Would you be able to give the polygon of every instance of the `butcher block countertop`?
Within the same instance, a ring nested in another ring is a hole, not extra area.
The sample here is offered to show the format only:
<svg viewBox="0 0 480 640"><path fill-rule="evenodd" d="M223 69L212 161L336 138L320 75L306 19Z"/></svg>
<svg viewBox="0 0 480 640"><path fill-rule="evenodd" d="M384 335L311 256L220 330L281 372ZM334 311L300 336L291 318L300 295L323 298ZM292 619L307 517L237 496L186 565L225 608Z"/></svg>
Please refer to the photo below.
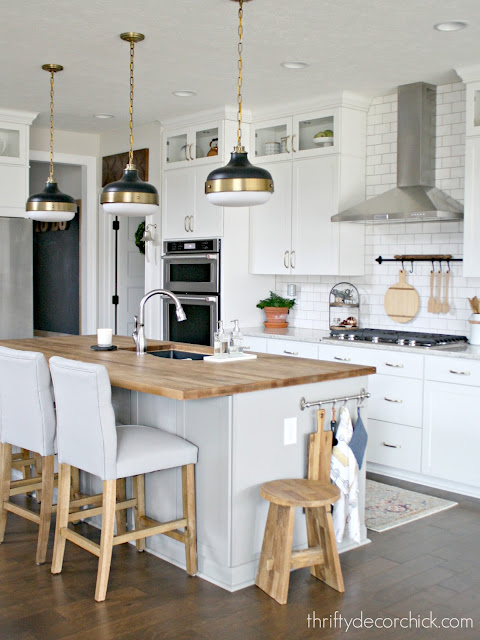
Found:
<svg viewBox="0 0 480 640"><path fill-rule="evenodd" d="M218 363L190 360L176 360L156 357L149 355L137 356L131 337L114 336L113 343L119 348L114 351L93 351L90 346L96 344L96 336L62 336L0 341L0 345L16 349L42 352L47 359L56 356L106 365L112 386L168 397L178 400L201 399L297 385L369 375L375 373L375 367L354 365L258 353L257 359L240 362ZM210 347L149 340L148 350L174 349L212 355L214 350Z"/></svg>

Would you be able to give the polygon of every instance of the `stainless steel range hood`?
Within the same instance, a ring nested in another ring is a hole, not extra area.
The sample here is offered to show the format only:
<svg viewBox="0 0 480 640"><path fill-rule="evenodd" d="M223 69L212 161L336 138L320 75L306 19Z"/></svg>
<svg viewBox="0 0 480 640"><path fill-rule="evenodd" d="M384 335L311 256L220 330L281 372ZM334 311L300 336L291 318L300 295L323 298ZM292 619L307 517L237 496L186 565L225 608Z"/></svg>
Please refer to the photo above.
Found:
<svg viewBox="0 0 480 640"><path fill-rule="evenodd" d="M435 187L435 130L436 108L436 87L425 83L415 83L398 87L397 177L397 187L334 215L331 221L342 221L372 223L400 222L457 221L463 219L463 205Z"/></svg>

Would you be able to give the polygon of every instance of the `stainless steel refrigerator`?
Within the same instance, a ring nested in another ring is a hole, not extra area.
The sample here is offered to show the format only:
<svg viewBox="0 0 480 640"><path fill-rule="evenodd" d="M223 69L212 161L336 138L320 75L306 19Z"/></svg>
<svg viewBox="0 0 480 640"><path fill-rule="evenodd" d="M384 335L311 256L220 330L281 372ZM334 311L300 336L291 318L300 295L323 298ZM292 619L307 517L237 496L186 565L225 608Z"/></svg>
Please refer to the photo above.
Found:
<svg viewBox="0 0 480 640"><path fill-rule="evenodd" d="M32 247L32 223L29 219L0 217L0 339L23 338L33 337L33 270Z"/></svg>

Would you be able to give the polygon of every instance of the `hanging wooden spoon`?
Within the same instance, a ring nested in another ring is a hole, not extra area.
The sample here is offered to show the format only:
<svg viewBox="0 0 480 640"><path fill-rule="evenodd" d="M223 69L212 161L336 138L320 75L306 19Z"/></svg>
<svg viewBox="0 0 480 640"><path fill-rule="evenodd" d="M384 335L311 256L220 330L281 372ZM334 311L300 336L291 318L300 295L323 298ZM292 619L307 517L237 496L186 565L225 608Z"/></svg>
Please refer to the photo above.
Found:
<svg viewBox="0 0 480 640"><path fill-rule="evenodd" d="M434 312L436 313L440 313L442 309L441 295L442 273L440 270L437 274L437 296L435 301L435 305Z"/></svg>
<svg viewBox="0 0 480 640"><path fill-rule="evenodd" d="M430 273L430 297L429 297L427 310L430 314L435 312L435 307L434 286L434 272L433 269Z"/></svg>
<svg viewBox="0 0 480 640"><path fill-rule="evenodd" d="M447 271L445 275L445 296L444 301L442 305L442 313L448 313L450 310L450 306L448 301L449 285L450 275L450 271Z"/></svg>

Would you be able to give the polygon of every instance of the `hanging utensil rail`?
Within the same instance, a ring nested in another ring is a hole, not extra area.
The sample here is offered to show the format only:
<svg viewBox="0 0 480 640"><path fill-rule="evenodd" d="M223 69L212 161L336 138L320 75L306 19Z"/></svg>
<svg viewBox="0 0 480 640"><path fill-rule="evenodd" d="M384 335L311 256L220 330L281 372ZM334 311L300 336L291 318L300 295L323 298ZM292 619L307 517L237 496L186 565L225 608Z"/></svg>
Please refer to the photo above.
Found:
<svg viewBox="0 0 480 640"><path fill-rule="evenodd" d="M361 400L366 399L371 397L371 393L367 392L363 387L358 395L340 397L331 399L307 402L304 397L301 398L300 403L300 407L302 411L307 408L314 406L321 406L327 404L336 404L340 402L346 402L350 400Z"/></svg>
<svg viewBox="0 0 480 640"><path fill-rule="evenodd" d="M448 267L448 271L450 271L450 262L463 262L463 258L453 258L453 256L449 254L414 255L406 254L408 255L396 255L392 258L384 258L380 256L374 260L380 265L384 262L402 262L402 269L404 269L404 262L411 262L411 268L410 272L413 273L413 262L432 262L432 268L434 268L434 262L439 262L439 267L441 270L441 263L446 262Z"/></svg>

